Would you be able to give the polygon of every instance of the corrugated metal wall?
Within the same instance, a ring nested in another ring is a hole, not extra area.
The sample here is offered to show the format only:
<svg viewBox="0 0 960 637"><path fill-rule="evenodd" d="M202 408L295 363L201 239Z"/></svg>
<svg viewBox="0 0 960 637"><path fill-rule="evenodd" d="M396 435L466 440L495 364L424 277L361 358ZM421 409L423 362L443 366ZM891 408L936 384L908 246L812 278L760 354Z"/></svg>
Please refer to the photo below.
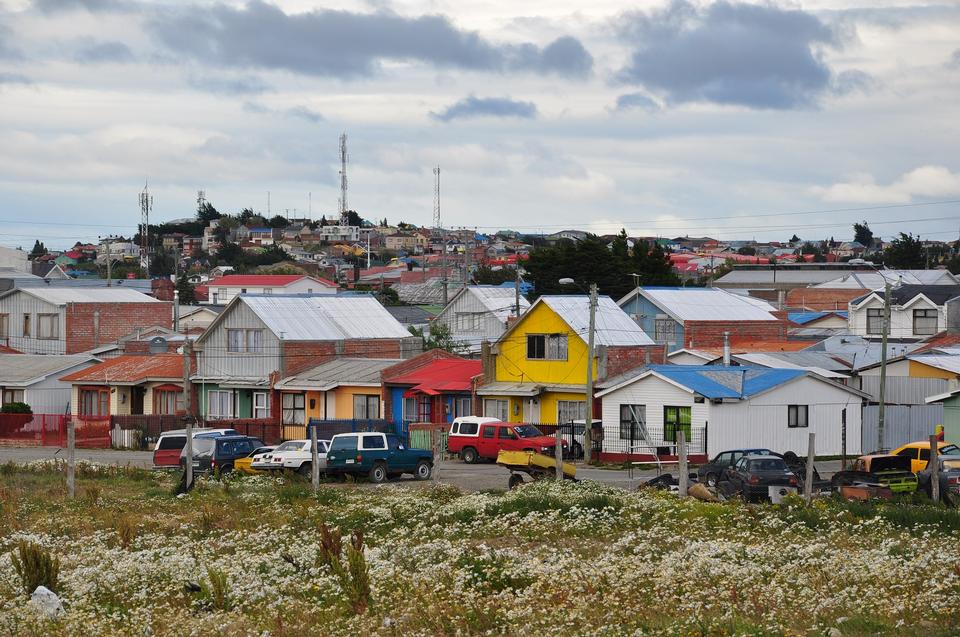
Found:
<svg viewBox="0 0 960 637"><path fill-rule="evenodd" d="M943 422L944 411L942 403L929 405L887 405L885 411L885 420L883 448L892 449L908 442L926 439L935 432L935 426ZM878 441L879 405L868 405L863 407L862 448L865 452L878 449Z"/></svg>
<svg viewBox="0 0 960 637"><path fill-rule="evenodd" d="M949 381L941 379L888 376L886 380L885 395L885 403L889 405L924 405L927 397L947 392ZM864 376L859 377L861 389L871 395L874 401L878 400L880 380L879 376Z"/></svg>

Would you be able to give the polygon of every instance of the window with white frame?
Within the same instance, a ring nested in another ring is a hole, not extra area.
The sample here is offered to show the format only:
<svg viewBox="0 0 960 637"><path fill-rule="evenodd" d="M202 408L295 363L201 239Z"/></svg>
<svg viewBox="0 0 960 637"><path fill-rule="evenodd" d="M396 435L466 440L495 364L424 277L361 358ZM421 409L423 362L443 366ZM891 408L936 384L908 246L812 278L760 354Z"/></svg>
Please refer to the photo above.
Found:
<svg viewBox="0 0 960 637"><path fill-rule="evenodd" d="M174 415L184 410L183 390L165 387L155 389L153 413L163 415Z"/></svg>
<svg viewBox="0 0 960 637"><path fill-rule="evenodd" d="M913 331L914 335L933 335L937 333L938 315L939 313L937 309L918 309L913 311Z"/></svg>
<svg viewBox="0 0 960 637"><path fill-rule="evenodd" d="M24 390L20 389L3 389L2 404L7 404L17 402L24 402Z"/></svg>
<svg viewBox="0 0 960 637"><path fill-rule="evenodd" d="M655 341L658 343L670 343L675 342L676 334L676 323L673 319L667 318L657 318L654 323L655 335Z"/></svg>
<svg viewBox="0 0 960 637"><path fill-rule="evenodd" d="M270 403L269 392L253 392L253 418L266 419L270 417Z"/></svg>
<svg viewBox="0 0 960 637"><path fill-rule="evenodd" d="M415 422L417 419L417 399L412 397L403 398L403 413L402 415L404 422Z"/></svg>
<svg viewBox="0 0 960 637"><path fill-rule="evenodd" d="M788 405L788 421L787 426L790 428L804 428L808 427L808 405Z"/></svg>
<svg viewBox="0 0 960 637"><path fill-rule="evenodd" d="M461 331L476 331L481 329L483 313L472 313L458 312L456 315L456 328Z"/></svg>
<svg viewBox="0 0 960 637"><path fill-rule="evenodd" d="M231 329L227 328L227 346L228 352L239 353L258 353L263 351L263 329Z"/></svg>
<svg viewBox="0 0 960 637"><path fill-rule="evenodd" d="M531 334L527 336L527 359L538 360L567 360L567 334Z"/></svg>
<svg viewBox="0 0 960 637"><path fill-rule="evenodd" d="M37 339L53 340L59 338L59 314L37 314Z"/></svg>
<svg viewBox="0 0 960 637"><path fill-rule="evenodd" d="M229 390L212 390L207 393L207 417L213 419L234 418L234 405L233 392Z"/></svg>
<svg viewBox="0 0 960 637"><path fill-rule="evenodd" d="M353 417L359 419L374 419L379 418L380 395L375 395L354 394Z"/></svg>
<svg viewBox="0 0 960 637"><path fill-rule="evenodd" d="M868 308L866 316L866 330L867 334L876 334L878 335L883 333L883 322L884 324L883 310L875 308Z"/></svg>
<svg viewBox="0 0 960 637"><path fill-rule="evenodd" d="M632 440L634 441L647 439L645 405L639 404L620 404L620 438L623 440Z"/></svg>
<svg viewBox="0 0 960 637"><path fill-rule="evenodd" d="M559 400L557 403L557 423L568 423L577 420L585 420L585 401L569 401Z"/></svg>
<svg viewBox="0 0 960 637"><path fill-rule="evenodd" d="M282 424L297 425L305 424L305 394L282 393Z"/></svg>
<svg viewBox="0 0 960 637"><path fill-rule="evenodd" d="M484 415L486 417L492 417L505 422L508 421L509 415L509 401L504 399L484 399L483 403Z"/></svg>
<svg viewBox="0 0 960 637"><path fill-rule="evenodd" d="M454 417L472 416L472 397L456 397L454 403Z"/></svg>

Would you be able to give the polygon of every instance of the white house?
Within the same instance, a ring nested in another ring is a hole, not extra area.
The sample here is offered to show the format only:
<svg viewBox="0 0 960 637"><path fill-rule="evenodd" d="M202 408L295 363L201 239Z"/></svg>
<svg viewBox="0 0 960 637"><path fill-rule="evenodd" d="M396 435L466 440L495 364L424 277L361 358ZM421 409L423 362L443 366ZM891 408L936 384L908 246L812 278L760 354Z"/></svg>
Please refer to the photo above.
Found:
<svg viewBox="0 0 960 637"><path fill-rule="evenodd" d="M324 225L319 227L313 232L315 239L328 242L346 242L355 243L360 241L360 226L336 225Z"/></svg>
<svg viewBox="0 0 960 637"><path fill-rule="evenodd" d="M335 294L338 288L337 284L329 280L305 275L258 275L228 275L208 282L208 303L216 305L226 305L236 296L240 294Z"/></svg>
<svg viewBox="0 0 960 637"><path fill-rule="evenodd" d="M514 288L507 288L496 286L468 286L460 289L437 316L432 321L431 325L446 325L454 339L469 346L472 351L479 351L482 341L496 342L508 328L508 317L517 316L517 296ZM520 294L519 299L519 312L521 316L530 306L529 302Z"/></svg>
<svg viewBox="0 0 960 637"><path fill-rule="evenodd" d="M62 355L0 354L0 394L3 403L22 402L29 404L34 414L59 414L70 413L71 384L60 380L63 375L84 369L98 362L97 358L88 354Z"/></svg>
<svg viewBox="0 0 960 637"><path fill-rule="evenodd" d="M29 261L27 252L20 249L16 249L0 246L0 267L11 268L20 272L31 272L31 266Z"/></svg>
<svg viewBox="0 0 960 637"><path fill-rule="evenodd" d="M960 297L960 285L900 285L891 289L889 337L895 339L923 339L945 330L947 323L946 302ZM849 301L849 331L854 334L869 338L880 338L883 333L883 324L884 292L880 289Z"/></svg>
<svg viewBox="0 0 960 637"><path fill-rule="evenodd" d="M644 444L650 449L666 447L673 453L677 430L684 429L691 453L711 456L728 449L765 447L778 452L807 453L808 433L816 433L816 451L820 456L841 454L845 432L847 454L859 454L861 446L861 410L866 394L801 369L783 369L689 365L656 365L632 371L603 383L597 397L602 400L603 452L613 459L627 455L631 442L635 447L633 453L644 456L653 453L638 447Z"/></svg>

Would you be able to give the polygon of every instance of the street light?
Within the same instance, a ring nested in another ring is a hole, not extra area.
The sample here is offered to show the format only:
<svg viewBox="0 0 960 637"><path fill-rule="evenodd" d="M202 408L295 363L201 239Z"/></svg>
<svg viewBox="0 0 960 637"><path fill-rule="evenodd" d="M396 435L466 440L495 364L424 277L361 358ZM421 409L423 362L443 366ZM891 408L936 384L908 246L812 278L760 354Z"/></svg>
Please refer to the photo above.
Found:
<svg viewBox="0 0 960 637"><path fill-rule="evenodd" d="M584 439L583 450L585 463L589 463L591 459L592 443L592 413L594 396L593 367L596 313L598 302L598 290L596 282L589 285L589 315L587 365L586 376L586 401L584 423ZM557 437L557 443L555 451L557 462L557 471L558 479L562 479L562 450L558 422ZM559 285L577 285L573 278L565 277L558 280ZM572 440L575 440L575 428L572 422Z"/></svg>

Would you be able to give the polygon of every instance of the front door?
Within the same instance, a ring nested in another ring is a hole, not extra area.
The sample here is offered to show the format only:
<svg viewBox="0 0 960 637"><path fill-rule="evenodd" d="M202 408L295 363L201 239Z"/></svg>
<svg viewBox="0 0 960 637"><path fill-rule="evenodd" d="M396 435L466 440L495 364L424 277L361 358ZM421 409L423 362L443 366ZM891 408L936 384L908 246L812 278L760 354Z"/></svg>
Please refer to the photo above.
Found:
<svg viewBox="0 0 960 637"><path fill-rule="evenodd" d="M142 415L144 412L144 403L145 387L135 386L131 388L131 414L136 415Z"/></svg>
<svg viewBox="0 0 960 637"><path fill-rule="evenodd" d="M539 400L536 398L528 398L524 407L524 421L528 423L536 424L540 422L540 409Z"/></svg>

